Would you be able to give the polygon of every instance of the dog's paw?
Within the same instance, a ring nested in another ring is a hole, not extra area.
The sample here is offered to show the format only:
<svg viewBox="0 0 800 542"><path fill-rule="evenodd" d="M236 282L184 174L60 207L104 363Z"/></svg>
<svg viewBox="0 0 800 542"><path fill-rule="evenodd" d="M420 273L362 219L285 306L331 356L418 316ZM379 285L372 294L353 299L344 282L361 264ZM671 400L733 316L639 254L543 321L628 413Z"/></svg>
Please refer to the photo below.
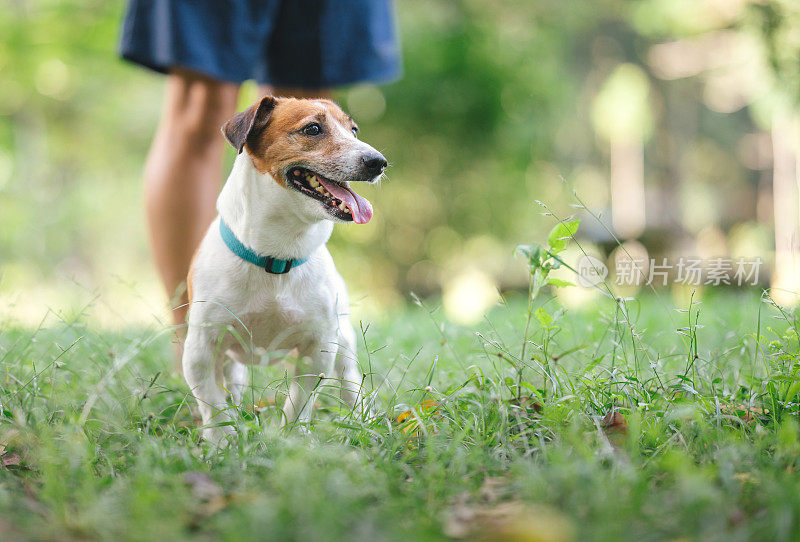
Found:
<svg viewBox="0 0 800 542"><path fill-rule="evenodd" d="M311 435L311 431L307 424L297 424L291 429L298 435L303 436L307 436Z"/></svg>
<svg viewBox="0 0 800 542"><path fill-rule="evenodd" d="M381 413L371 408L361 411L356 410L356 418L360 421L364 423L371 423L381 416Z"/></svg>
<svg viewBox="0 0 800 542"><path fill-rule="evenodd" d="M223 450L231 447L235 442L237 435L235 428L229 425L217 426L202 428L202 434L203 440L210 444L212 448L219 450Z"/></svg>
<svg viewBox="0 0 800 542"><path fill-rule="evenodd" d="M373 401L363 399L352 405L352 417L364 423L369 423L374 421L382 415L382 413L375 409Z"/></svg>
<svg viewBox="0 0 800 542"><path fill-rule="evenodd" d="M303 436L307 436L311 434L308 422L303 422L298 421L290 423L282 423L281 426L283 430L295 435Z"/></svg>

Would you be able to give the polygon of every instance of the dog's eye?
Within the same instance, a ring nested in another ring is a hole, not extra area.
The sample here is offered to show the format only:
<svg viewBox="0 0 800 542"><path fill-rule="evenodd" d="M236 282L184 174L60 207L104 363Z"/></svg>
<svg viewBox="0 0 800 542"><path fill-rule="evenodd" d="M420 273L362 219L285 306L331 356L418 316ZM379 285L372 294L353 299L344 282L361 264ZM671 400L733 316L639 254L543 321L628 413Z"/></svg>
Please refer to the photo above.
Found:
<svg viewBox="0 0 800 542"><path fill-rule="evenodd" d="M358 127L355 126L351 129L354 136L358 137L359 130Z"/></svg>
<svg viewBox="0 0 800 542"><path fill-rule="evenodd" d="M320 125L317 123L311 123L302 128L302 132L306 135L311 136L315 136L320 134L322 130Z"/></svg>

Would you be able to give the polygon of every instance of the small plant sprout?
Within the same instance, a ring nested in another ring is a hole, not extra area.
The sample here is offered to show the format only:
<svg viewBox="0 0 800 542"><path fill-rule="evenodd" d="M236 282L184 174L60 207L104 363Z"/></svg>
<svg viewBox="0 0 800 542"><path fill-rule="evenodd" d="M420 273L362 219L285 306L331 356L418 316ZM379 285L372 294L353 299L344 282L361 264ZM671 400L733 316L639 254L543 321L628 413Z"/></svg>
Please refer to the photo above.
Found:
<svg viewBox="0 0 800 542"><path fill-rule="evenodd" d="M579 228L580 220L560 221L550 232L548 236L548 247L543 247L537 244L516 246L515 254L526 257L529 269L529 281L526 319L520 356L520 363L516 366L517 376L515 393L518 400L521 396L523 372L527 362L527 346L529 342L530 325L534 315L541 326L546 332L552 329L554 319L543 308L539 308L534 311L534 305L542 288L547 285L561 287L572 286L569 282L549 276L551 271L560 267L565 264L558 255L563 252ZM544 359L544 366L545 393L550 376L549 359L545 354Z"/></svg>

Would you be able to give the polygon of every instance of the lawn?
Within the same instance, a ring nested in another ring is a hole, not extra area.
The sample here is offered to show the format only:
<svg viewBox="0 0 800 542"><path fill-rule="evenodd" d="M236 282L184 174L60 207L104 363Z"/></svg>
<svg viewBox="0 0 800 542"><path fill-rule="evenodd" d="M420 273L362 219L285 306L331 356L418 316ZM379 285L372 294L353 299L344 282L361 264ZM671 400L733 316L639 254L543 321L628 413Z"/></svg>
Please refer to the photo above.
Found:
<svg viewBox="0 0 800 542"><path fill-rule="evenodd" d="M707 291L702 302L675 307L665 291L626 300L605 299L580 311L564 310L545 288L529 309L524 294L512 294L472 330L446 322L435 301L414 302L376 322L355 322L361 337L359 359L379 418L363 422L341 406L333 383L320 382L320 402L308 435L294 427L279 429L277 408L287 384L287 366L256 367L245 403L236 407L240 439L220 454L199 440L191 395L182 379L169 373L172 345L165 329L134 329L121 333L96 332L81 315L50 315L38 330L2 323L0 337L0 538L4 540L445 540L451 538L506 540L791 540L800 538L800 436L798 428L799 354L796 314L777 308L756 291ZM529 330L524 359L520 360L526 323Z"/></svg>

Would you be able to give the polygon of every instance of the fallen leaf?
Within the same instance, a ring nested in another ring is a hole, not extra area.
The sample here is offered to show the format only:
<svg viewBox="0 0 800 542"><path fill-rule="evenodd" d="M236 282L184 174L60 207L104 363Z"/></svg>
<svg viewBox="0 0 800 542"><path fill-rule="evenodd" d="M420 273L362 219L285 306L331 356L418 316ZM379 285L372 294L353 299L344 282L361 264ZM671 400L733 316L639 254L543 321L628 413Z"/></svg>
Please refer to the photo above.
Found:
<svg viewBox="0 0 800 542"><path fill-rule="evenodd" d="M479 494L482 500L487 503L491 503L496 502L502 498L510 495L510 488L507 479L500 477L486 477L483 482L479 490Z"/></svg>
<svg viewBox="0 0 800 542"><path fill-rule="evenodd" d="M420 414L427 414L433 411L439 406L438 402L432 399L426 399L416 407L417 413ZM412 416L412 410L409 409L398 416L396 420L398 424L401 424Z"/></svg>
<svg viewBox="0 0 800 542"><path fill-rule="evenodd" d="M417 439L421 437L424 430L435 433L436 431L435 425L432 421L428 423L432 415L440 405L438 402L432 399L428 399L420 403L415 409L418 415L414 416L412 410L408 410L399 415L396 420L400 431ZM408 441L407 445L414 449L418 446L412 441Z"/></svg>
<svg viewBox="0 0 800 542"><path fill-rule="evenodd" d="M744 405L721 405L719 409L720 413L737 417L744 421L749 423L768 416L770 411L761 407Z"/></svg>
<svg viewBox="0 0 800 542"><path fill-rule="evenodd" d="M736 527L742 524L747 518L745 513L740 508L736 507L728 515L728 523L727 521L729 527Z"/></svg>
<svg viewBox="0 0 800 542"><path fill-rule="evenodd" d="M509 404L520 408L524 410L529 414L538 414L542 412L543 408L541 404L534 397L527 395L523 395L523 396L509 400Z"/></svg>
<svg viewBox="0 0 800 542"><path fill-rule="evenodd" d="M233 498L225 493L221 487L210 478L207 474L201 472L194 471L188 472L184 475L184 482L191 487L192 495L199 501L197 509L189 523L194 527L199 526L204 519L208 518L226 508L232 502Z"/></svg>
<svg viewBox="0 0 800 542"><path fill-rule="evenodd" d="M628 425L627 421L622 414L617 411L611 411L605 415L601 423L601 425L607 434L614 433L628 435Z"/></svg>
<svg viewBox="0 0 800 542"><path fill-rule="evenodd" d="M443 527L444 534L452 538L463 539L470 535L476 520L477 508L474 504L470 502L470 496L468 492L462 492L445 512L444 516Z"/></svg>
<svg viewBox="0 0 800 542"><path fill-rule="evenodd" d="M518 501L508 501L486 505L482 505L471 502L470 498L462 494L446 514L443 529L445 534L453 538L498 542L568 542L575 539L574 527L571 521L559 511L548 506L538 505L528 505Z"/></svg>
<svg viewBox="0 0 800 542"><path fill-rule="evenodd" d="M629 431L627 421L622 414L617 411L611 411L604 416L600 424L603 430L603 436L605 440L611 447L612 451L616 453L617 457L625 457L619 453L624 450Z"/></svg>
<svg viewBox="0 0 800 542"><path fill-rule="evenodd" d="M6 454L2 454L2 463L4 467L16 466L20 466L22 461L20 454L13 452L14 453Z"/></svg>
<svg viewBox="0 0 800 542"><path fill-rule="evenodd" d="M758 480L753 477L750 473L746 472L736 473L732 476L742 484L758 484Z"/></svg>
<svg viewBox="0 0 800 542"><path fill-rule="evenodd" d="M258 403L254 404L252 409L254 412L259 414L268 410L276 406L275 398L260 399Z"/></svg>
<svg viewBox="0 0 800 542"><path fill-rule="evenodd" d="M201 515L205 517L209 517L225 509L230 503L232 499L226 495L219 495L212 498L202 504L201 509Z"/></svg>

